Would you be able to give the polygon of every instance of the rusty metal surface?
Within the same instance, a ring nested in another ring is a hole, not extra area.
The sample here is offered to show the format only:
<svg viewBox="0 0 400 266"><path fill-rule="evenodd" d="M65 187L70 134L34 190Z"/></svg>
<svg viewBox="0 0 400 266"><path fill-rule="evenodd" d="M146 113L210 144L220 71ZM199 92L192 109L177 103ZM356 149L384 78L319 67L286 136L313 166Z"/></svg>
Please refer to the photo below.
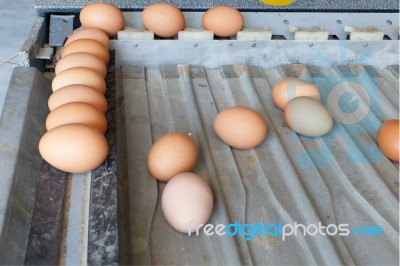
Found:
<svg viewBox="0 0 400 266"><path fill-rule="evenodd" d="M65 201L64 199L67 174L54 168L45 162L43 162L40 172L38 184L36 189L35 204L32 215L32 221L30 227L29 236L26 250L26 255L24 264L29 265L56 265L58 261L61 240L62 228L62 223Z"/></svg>
<svg viewBox="0 0 400 266"><path fill-rule="evenodd" d="M117 194L117 174L118 160L116 151L117 147L116 122L116 93L115 50L110 53L110 61L107 68L108 72L106 79L107 87L106 95L108 106L108 110L106 116L108 124L106 137L109 147L109 154L105 162L99 167L91 172L91 184L90 205L88 227L88 256L87 261L89 265L113 265L118 264L119 247L118 244L118 217Z"/></svg>

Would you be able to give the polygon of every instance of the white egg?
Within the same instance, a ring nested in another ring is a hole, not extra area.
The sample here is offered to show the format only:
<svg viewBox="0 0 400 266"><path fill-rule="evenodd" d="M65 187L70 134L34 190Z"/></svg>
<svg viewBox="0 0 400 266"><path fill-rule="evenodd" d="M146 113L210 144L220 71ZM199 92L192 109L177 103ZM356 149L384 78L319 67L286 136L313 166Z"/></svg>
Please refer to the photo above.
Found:
<svg viewBox="0 0 400 266"><path fill-rule="evenodd" d="M311 137L315 137L322 136L330 132L333 126L333 121L332 117L328 111L322 103L312 98L306 97L299 97L289 101L285 109L285 119L289 127L296 132L302 135Z"/></svg>

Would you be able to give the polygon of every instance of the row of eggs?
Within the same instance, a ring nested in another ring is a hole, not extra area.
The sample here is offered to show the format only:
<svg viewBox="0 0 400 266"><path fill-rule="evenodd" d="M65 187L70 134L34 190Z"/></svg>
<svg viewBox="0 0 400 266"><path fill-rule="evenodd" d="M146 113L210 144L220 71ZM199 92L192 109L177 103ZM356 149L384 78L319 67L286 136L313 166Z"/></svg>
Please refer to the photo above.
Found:
<svg viewBox="0 0 400 266"><path fill-rule="evenodd" d="M174 5L167 3L157 3L147 6L143 11L141 17L142 23L145 29L146 29L161 37L172 37L176 35L185 28L185 19L183 13ZM242 14L235 8L228 6L217 6L206 11L202 17L202 24L205 30L214 32L215 35L221 37L231 37L244 28L244 19Z"/></svg>
<svg viewBox="0 0 400 266"><path fill-rule="evenodd" d="M147 6L143 11L141 17L142 23L145 29L153 32L160 37L172 37L176 35L185 28L185 18L180 9L169 3L155 3ZM121 11L113 5L108 3L92 3L84 7L79 16L82 26L92 28L96 28L100 29L108 35L108 37L112 37L125 28L125 22L124 17ZM235 8L228 6L217 6L205 12L202 18L202 22L203 26L206 30L214 32L215 36L226 37L232 36L244 28L244 19L242 14Z"/></svg>
<svg viewBox="0 0 400 266"><path fill-rule="evenodd" d="M107 101L104 95L106 91L106 85L105 78L107 74L107 64L109 60L109 38L113 33L96 27L92 24L82 21L83 27L75 31L66 41L60 59L55 68L55 77L52 82L52 93L48 101L50 112L46 120L46 132L42 137L39 143L39 151L43 158L54 167L66 172L79 173L93 170L103 163L108 153L108 144L104 135L107 130L107 121L105 115L107 111Z"/></svg>

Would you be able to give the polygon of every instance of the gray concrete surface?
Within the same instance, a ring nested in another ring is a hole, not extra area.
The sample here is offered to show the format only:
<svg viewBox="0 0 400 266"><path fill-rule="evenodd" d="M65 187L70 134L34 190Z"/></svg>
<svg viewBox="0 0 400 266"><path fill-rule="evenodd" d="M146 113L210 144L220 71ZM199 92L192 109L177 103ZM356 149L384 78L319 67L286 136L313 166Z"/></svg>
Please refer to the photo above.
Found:
<svg viewBox="0 0 400 266"><path fill-rule="evenodd" d="M0 1L0 37L1 35L0 44L0 114L2 112L4 101L11 75L13 68L18 65L18 52L20 48L27 36L36 18L36 13L34 7L34 1L30 0L14 0L12 1Z"/></svg>
<svg viewBox="0 0 400 266"><path fill-rule="evenodd" d="M50 82L36 69L31 67L16 67L11 78L10 87L0 120L0 170L1 174L0 185L0 265L24 265L26 247L35 199L37 186L42 160L37 147L39 140L45 129L45 121L48 111L47 100L51 92Z"/></svg>

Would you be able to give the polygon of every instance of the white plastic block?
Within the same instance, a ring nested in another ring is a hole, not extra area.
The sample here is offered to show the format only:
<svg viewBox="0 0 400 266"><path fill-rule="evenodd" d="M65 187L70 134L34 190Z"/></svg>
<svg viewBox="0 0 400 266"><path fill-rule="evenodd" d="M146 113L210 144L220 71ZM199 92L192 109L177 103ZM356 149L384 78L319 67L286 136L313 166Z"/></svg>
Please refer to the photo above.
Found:
<svg viewBox="0 0 400 266"><path fill-rule="evenodd" d="M118 40L154 40L154 32L146 30L147 29L141 28L135 28L127 27L122 31L118 31L117 36Z"/></svg>
<svg viewBox="0 0 400 266"><path fill-rule="evenodd" d="M294 32L294 40L328 40L329 36L329 32L322 30L324 29L320 27L316 27L310 30L300 29L302 28L296 27L290 27L290 31L293 32Z"/></svg>
<svg viewBox="0 0 400 266"><path fill-rule="evenodd" d="M214 36L214 32L210 31L208 31L202 28L198 29L189 28L185 28L184 30L179 32L178 35L178 40L190 41L193 40L213 40Z"/></svg>
<svg viewBox="0 0 400 266"><path fill-rule="evenodd" d="M350 40L367 41L382 40L384 37L384 33L376 30L376 28L372 27L368 27L366 30L358 29L351 27L346 26L345 29L346 32L350 32Z"/></svg>
<svg viewBox="0 0 400 266"><path fill-rule="evenodd" d="M377 32L352 32L350 35L350 40L367 40L371 41L376 40L383 40L384 36L384 34L385 33L376 31Z"/></svg>
<svg viewBox="0 0 400 266"><path fill-rule="evenodd" d="M238 32L237 35L237 40L246 41L260 41L271 40L272 36L272 32L270 31L266 28L260 28L256 29L244 28L243 30Z"/></svg>
<svg viewBox="0 0 400 266"><path fill-rule="evenodd" d="M328 40L329 36L329 32L323 31L312 32L304 31L296 31L294 35L294 40Z"/></svg>

